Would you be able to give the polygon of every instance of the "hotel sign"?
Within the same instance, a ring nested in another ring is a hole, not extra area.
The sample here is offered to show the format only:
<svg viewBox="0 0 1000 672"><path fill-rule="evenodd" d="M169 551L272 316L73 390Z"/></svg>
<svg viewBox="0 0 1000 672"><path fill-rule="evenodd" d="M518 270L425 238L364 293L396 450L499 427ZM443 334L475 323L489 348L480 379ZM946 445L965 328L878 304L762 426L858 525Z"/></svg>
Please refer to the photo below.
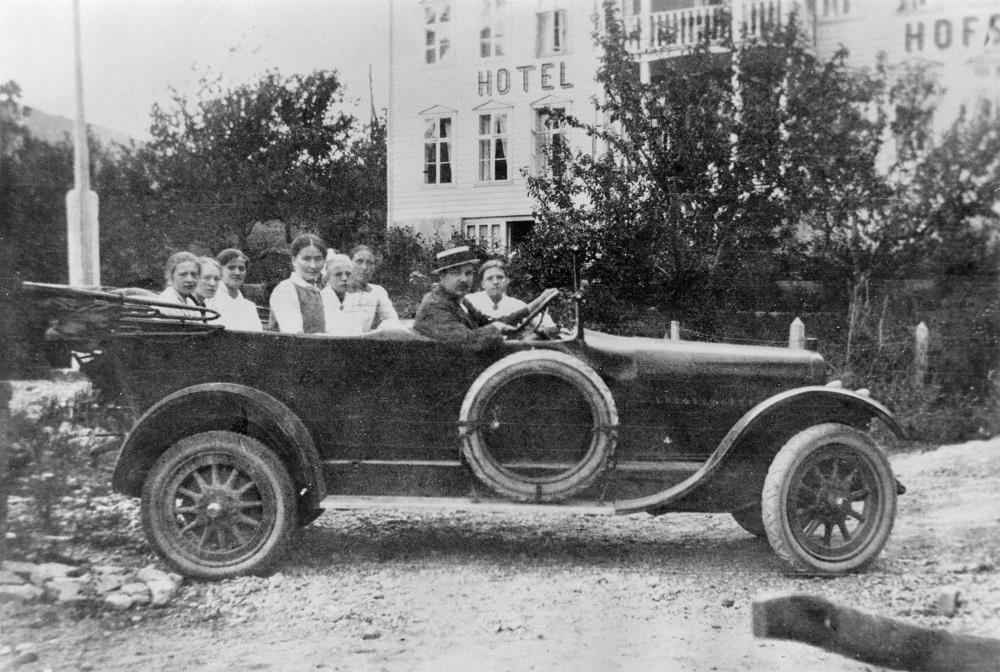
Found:
<svg viewBox="0 0 1000 672"><path fill-rule="evenodd" d="M544 91L573 88L573 84L568 81L565 62L546 62L539 65L524 65L511 68L499 68L495 70L478 71L478 95L482 97L489 97L494 95L494 90L497 95L506 95L514 88L527 93L533 88Z"/></svg>
<svg viewBox="0 0 1000 672"><path fill-rule="evenodd" d="M960 48L965 49L973 48L1000 47L1000 13L994 13L988 17L971 15L958 18L941 18L933 20L914 20L906 22L904 36L905 52L910 53L922 53Z"/></svg>

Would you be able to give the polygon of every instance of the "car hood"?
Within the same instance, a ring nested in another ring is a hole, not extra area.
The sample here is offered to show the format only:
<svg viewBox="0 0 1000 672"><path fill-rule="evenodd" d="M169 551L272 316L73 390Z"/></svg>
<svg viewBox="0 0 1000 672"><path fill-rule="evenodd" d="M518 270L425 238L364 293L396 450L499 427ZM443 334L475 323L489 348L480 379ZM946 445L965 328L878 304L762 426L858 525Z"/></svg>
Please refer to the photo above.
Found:
<svg viewBox="0 0 1000 672"><path fill-rule="evenodd" d="M748 377L762 376L803 385L826 383L826 365L821 355L810 350L765 346L616 336L585 329L584 340L588 358L601 373L621 379L673 377Z"/></svg>

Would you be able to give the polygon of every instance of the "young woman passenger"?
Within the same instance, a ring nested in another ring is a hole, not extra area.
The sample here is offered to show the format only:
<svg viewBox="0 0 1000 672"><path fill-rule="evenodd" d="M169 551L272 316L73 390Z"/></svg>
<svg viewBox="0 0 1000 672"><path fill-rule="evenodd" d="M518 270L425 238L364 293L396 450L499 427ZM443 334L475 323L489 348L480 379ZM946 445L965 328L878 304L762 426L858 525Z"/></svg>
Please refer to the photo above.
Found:
<svg viewBox="0 0 1000 672"><path fill-rule="evenodd" d="M326 245L319 237L312 234L302 234L293 240L291 246L291 256L292 272L289 278L279 283L272 292L269 300L271 318L282 333L323 333L326 327L323 301L317 284L320 280L327 249Z"/></svg>
<svg viewBox="0 0 1000 672"><path fill-rule="evenodd" d="M172 254L168 259L165 268L165 279L167 286L158 296L159 300L167 302L195 306L199 305L194 294L200 278L200 266L198 257L189 252L183 251ZM185 317L195 319L200 319L200 311L164 308L160 307L159 311L162 315L174 317Z"/></svg>
<svg viewBox="0 0 1000 672"><path fill-rule="evenodd" d="M398 315L385 289L379 285L372 283L371 280L377 267L377 262L374 252L367 245L358 245L350 250L350 257L354 265L353 285L360 294L358 301L360 309L364 315L362 322L362 331L369 331L378 326L384 324L398 322Z"/></svg>
<svg viewBox="0 0 1000 672"><path fill-rule="evenodd" d="M262 331L262 325L255 304L243 296L241 289L246 277L248 257L238 249L228 248L218 254L216 258L221 267L222 283L208 307L212 308L220 314L219 322L228 330L257 332Z"/></svg>
<svg viewBox="0 0 1000 672"><path fill-rule="evenodd" d="M526 303L506 293L510 283L505 264L502 260L494 259L486 262L480 267L478 276L481 287L481 291L466 295L465 300L485 315L498 317L508 315L525 307ZM536 318L535 328L541 328L546 331L557 329L556 325L546 314L542 319Z"/></svg>
<svg viewBox="0 0 1000 672"><path fill-rule="evenodd" d="M200 302L200 305L208 306L215 297L221 281L222 273L221 265L212 257L203 256L198 259L201 272L194 294L195 300Z"/></svg>

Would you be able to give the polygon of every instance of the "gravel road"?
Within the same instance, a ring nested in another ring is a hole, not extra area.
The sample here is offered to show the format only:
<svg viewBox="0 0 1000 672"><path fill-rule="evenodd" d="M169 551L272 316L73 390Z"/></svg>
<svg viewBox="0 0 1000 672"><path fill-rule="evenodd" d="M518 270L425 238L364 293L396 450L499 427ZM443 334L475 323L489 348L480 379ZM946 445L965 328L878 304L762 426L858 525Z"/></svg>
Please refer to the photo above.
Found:
<svg viewBox="0 0 1000 672"><path fill-rule="evenodd" d="M2 605L3 630L0 645L34 642L39 658L18 670L389 670L442 671L779 670L868 670L872 667L796 643L753 639L750 624L750 602L761 595L796 592L817 594L870 612L949 630L1000 638L1000 442L1000 438L893 457L894 470L910 492L901 498L896 530L878 563L866 573L828 579L789 574L765 542L748 536L728 515L680 514L658 518L386 510L328 513L302 532L290 554L272 577L186 584L170 607L118 613L75 611L50 605ZM935 604L940 595L959 595L957 612L948 617ZM0 657L0 669L10 664L10 655Z"/></svg>

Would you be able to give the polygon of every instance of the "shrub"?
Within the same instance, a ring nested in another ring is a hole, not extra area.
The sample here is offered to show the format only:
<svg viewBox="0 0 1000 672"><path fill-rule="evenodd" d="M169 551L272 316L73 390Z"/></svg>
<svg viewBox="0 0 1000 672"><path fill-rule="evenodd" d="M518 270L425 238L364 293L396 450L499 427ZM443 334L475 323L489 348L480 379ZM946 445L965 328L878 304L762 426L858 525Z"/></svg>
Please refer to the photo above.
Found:
<svg viewBox="0 0 1000 672"><path fill-rule="evenodd" d="M7 441L0 449L7 451L8 472L3 475L4 494L11 497L5 523L11 543L26 552L49 536L67 537L98 545L120 544L139 539L138 509L134 500L111 492L111 473L115 446L131 420L118 409L99 405L91 392L76 396L64 403L49 399L11 416L7 431Z"/></svg>

